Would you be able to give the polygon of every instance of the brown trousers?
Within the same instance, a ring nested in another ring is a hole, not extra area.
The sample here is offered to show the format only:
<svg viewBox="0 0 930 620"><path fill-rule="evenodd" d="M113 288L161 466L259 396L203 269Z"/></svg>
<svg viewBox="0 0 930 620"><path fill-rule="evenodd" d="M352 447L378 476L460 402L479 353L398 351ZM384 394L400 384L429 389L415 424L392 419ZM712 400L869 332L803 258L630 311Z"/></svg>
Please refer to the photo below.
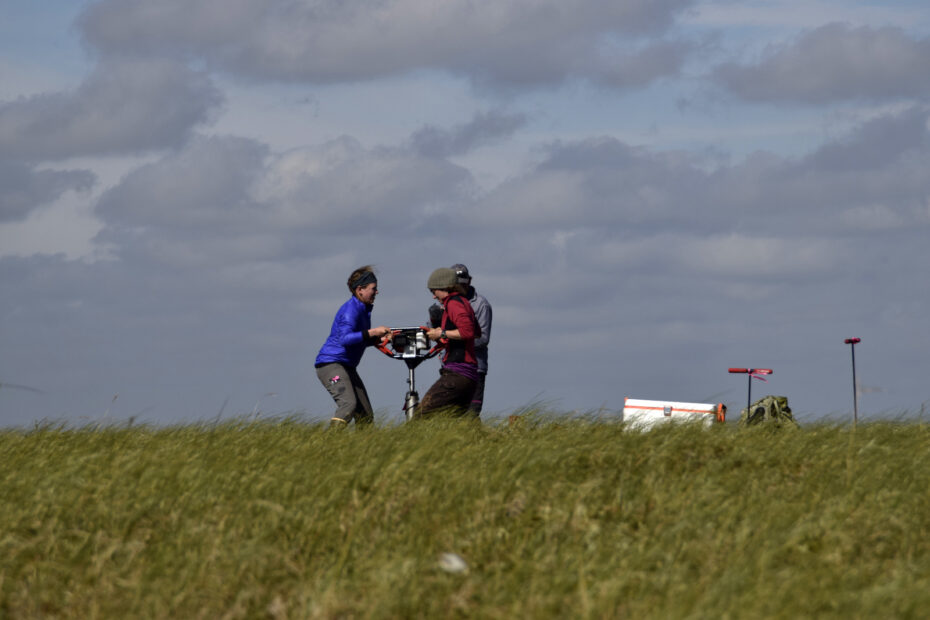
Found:
<svg viewBox="0 0 930 620"><path fill-rule="evenodd" d="M441 411L455 417L461 417L467 414L474 416L477 414L467 411L476 388L476 382L468 378L443 368L440 371L440 378L430 387L417 408L417 418L424 418L430 417Z"/></svg>

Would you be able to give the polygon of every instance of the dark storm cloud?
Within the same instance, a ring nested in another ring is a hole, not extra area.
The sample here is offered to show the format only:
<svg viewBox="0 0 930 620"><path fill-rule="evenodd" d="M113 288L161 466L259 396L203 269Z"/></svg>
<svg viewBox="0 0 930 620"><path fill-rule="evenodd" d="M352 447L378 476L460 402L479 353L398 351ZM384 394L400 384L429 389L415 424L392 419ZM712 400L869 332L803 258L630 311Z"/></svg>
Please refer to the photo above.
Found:
<svg viewBox="0 0 930 620"><path fill-rule="evenodd" d="M12 154L22 160L47 160L89 155L129 153L180 146L187 138L193 126L208 121L210 113L222 102L222 96L205 75L192 71L180 63L157 60L103 61L74 92L49 93L20 98L0 104L0 152Z"/></svg>
<svg viewBox="0 0 930 620"><path fill-rule="evenodd" d="M509 114L499 111L491 111L477 114L469 123L459 125L449 130L427 125L414 133L411 139L414 150L424 156L442 158L466 153L476 148L504 140L509 137L527 122L524 114Z"/></svg>
<svg viewBox="0 0 930 620"><path fill-rule="evenodd" d="M693 4L693 0L619 0L615 2L501 2L480 6L465 0L444 3L439 11L412 0L367 1L348 3L319 0L303 3L257 0L227 2L164 0L155 8L147 1L104 0L89 7L80 21L87 42L107 55L133 54L203 58L214 68L263 80L322 82L356 81L424 69L450 71L483 83L509 88L559 83L569 77L583 77L620 86L639 84L676 72L681 61L676 44L645 48L638 52L611 52L617 40L659 34L668 29L677 14Z"/></svg>
<svg viewBox="0 0 930 620"><path fill-rule="evenodd" d="M94 174L85 170L37 170L27 164L0 160L0 223L24 219L34 209L58 199L64 193L71 190L86 191L94 184L96 178Z"/></svg>
<svg viewBox="0 0 930 620"><path fill-rule="evenodd" d="M904 98L923 98L930 94L930 39L912 37L901 28L891 27L874 28L865 26L856 28L840 23L832 23L808 32L789 44L769 47L756 63L728 63L717 67L711 75L714 80L741 98L749 101L818 104L854 99L877 101Z"/></svg>

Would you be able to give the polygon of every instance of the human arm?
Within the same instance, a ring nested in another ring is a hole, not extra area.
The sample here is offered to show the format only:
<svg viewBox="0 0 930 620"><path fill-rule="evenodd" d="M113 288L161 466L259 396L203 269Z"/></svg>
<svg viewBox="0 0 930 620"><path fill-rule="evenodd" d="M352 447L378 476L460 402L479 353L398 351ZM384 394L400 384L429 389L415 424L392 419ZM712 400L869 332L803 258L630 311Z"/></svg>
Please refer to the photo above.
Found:
<svg viewBox="0 0 930 620"><path fill-rule="evenodd" d="M442 331L441 326L427 330L426 334L429 339L433 341L439 341L442 336ZM462 340L464 339L458 329L454 329L445 331L445 338L452 340Z"/></svg>
<svg viewBox="0 0 930 620"><path fill-rule="evenodd" d="M454 300L445 304L445 311L455 328L445 330L444 334L446 338L454 340L469 340L475 338L475 329L476 325L474 315L470 305L466 299L457 296ZM427 330L427 337L433 340L438 340L443 336L443 331L442 327L437 327Z"/></svg>
<svg viewBox="0 0 930 620"><path fill-rule="evenodd" d="M334 327L339 343L345 347L357 345L361 343L372 344L391 332L391 328L384 326L370 327L370 319L366 310L357 306L350 301L337 316Z"/></svg>
<svg viewBox="0 0 930 620"><path fill-rule="evenodd" d="M392 329L388 327L384 326L377 326L366 331L368 338L373 339L379 339L391 333Z"/></svg>

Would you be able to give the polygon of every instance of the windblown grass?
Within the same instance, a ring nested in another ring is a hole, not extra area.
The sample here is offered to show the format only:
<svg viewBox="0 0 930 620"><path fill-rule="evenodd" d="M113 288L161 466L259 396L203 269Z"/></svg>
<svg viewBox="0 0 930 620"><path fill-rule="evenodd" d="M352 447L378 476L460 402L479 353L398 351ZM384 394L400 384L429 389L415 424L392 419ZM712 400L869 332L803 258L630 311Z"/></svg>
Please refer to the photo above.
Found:
<svg viewBox="0 0 930 620"><path fill-rule="evenodd" d="M637 433L618 424L577 420L560 423L523 418L518 425L493 427L441 421L336 433L291 420L167 428L44 429L0 432L0 498L0 617L319 618L346 617L779 617L920 617L930 606L930 430L925 424L812 425L798 430L672 427ZM442 571L437 560L445 551L460 555L469 568L459 574Z"/></svg>

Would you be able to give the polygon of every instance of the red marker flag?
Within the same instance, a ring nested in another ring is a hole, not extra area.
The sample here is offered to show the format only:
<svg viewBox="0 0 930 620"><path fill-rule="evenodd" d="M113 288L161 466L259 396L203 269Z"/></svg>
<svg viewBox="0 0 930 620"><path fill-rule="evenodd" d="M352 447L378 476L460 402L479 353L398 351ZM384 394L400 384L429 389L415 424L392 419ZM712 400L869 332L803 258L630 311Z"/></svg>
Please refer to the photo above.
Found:
<svg viewBox="0 0 930 620"><path fill-rule="evenodd" d="M773 370L771 369L736 368L730 368L727 370L731 373L749 374L754 378L764 381L768 381L760 375L769 375L773 374Z"/></svg>

